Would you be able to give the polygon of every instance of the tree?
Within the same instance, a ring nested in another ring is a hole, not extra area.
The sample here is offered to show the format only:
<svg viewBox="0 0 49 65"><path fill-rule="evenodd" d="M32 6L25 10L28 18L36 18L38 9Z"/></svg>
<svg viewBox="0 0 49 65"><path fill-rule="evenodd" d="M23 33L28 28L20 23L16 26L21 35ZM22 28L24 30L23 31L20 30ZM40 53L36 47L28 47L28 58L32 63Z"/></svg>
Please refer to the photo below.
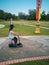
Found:
<svg viewBox="0 0 49 65"><path fill-rule="evenodd" d="M17 17L14 13L13 15L10 13L5 12L2 10L0 10L0 19L9 20L12 16L13 19L17 19Z"/></svg>
<svg viewBox="0 0 49 65"><path fill-rule="evenodd" d="M20 20L21 19L24 19L25 21L26 17L25 13L19 12L18 16Z"/></svg>
<svg viewBox="0 0 49 65"><path fill-rule="evenodd" d="M0 19L4 19L4 14L5 14L3 10L0 10Z"/></svg>
<svg viewBox="0 0 49 65"><path fill-rule="evenodd" d="M17 20L18 18L19 17L14 14L12 16L13 21L14 20Z"/></svg>
<svg viewBox="0 0 49 65"><path fill-rule="evenodd" d="M49 18L49 11L46 16L46 19L48 22Z"/></svg>
<svg viewBox="0 0 49 65"><path fill-rule="evenodd" d="M46 15L44 10L41 15L41 20L46 20Z"/></svg>
<svg viewBox="0 0 49 65"><path fill-rule="evenodd" d="M29 15L24 16L26 17L26 20L30 20L29 17Z"/></svg>
<svg viewBox="0 0 49 65"><path fill-rule="evenodd" d="M33 10L29 10L29 19L31 20L35 20L36 18L36 10L35 9Z"/></svg>

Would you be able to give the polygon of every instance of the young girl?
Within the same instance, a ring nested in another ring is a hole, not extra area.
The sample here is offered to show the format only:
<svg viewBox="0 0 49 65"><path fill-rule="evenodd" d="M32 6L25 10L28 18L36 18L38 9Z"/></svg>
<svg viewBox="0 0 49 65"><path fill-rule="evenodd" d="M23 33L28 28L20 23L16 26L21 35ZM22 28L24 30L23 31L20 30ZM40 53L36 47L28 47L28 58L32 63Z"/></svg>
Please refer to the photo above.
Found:
<svg viewBox="0 0 49 65"><path fill-rule="evenodd" d="M13 31L14 25L11 25L9 31L9 37L12 41L13 39L16 46L17 44L17 39L14 35L14 34L17 35L18 35L18 31L17 33Z"/></svg>

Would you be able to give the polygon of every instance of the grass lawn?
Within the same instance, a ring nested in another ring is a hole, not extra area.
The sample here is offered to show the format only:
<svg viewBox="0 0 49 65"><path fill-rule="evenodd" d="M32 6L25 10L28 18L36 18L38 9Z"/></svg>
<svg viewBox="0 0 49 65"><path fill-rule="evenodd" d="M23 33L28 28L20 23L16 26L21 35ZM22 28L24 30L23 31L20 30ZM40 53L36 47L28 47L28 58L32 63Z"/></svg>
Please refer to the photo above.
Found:
<svg viewBox="0 0 49 65"><path fill-rule="evenodd" d="M11 65L49 65L49 59L45 59L47 60L42 60L30 61L20 63L10 64Z"/></svg>
<svg viewBox="0 0 49 65"><path fill-rule="evenodd" d="M43 29L42 28L40 29L41 33L40 34L36 34L35 31L36 28L31 26L25 26L22 24L32 25L36 25L36 21L14 21L14 27L15 25L14 30L18 32L19 32L21 36L36 35L49 35L49 30ZM4 28L0 28L0 37L4 37L8 36L9 30L8 32L9 28L9 22L7 21L0 20L0 24L4 24L6 26ZM44 21L46 22L41 22L41 24L39 25L44 26L49 28L49 22Z"/></svg>

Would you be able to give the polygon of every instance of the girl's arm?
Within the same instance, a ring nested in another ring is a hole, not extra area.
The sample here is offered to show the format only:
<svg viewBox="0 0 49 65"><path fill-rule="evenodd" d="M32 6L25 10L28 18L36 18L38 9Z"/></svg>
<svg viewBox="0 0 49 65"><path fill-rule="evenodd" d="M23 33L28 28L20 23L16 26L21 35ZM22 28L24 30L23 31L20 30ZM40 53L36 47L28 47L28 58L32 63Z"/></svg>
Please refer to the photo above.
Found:
<svg viewBox="0 0 49 65"><path fill-rule="evenodd" d="M19 35L19 33L17 32L11 31L12 34Z"/></svg>

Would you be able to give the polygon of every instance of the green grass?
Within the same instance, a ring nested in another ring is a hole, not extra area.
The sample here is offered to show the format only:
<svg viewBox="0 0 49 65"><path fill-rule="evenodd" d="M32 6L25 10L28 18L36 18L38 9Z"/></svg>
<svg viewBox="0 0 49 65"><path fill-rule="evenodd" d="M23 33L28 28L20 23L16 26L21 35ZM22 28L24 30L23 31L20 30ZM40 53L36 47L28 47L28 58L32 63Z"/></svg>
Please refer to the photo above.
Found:
<svg viewBox="0 0 49 65"><path fill-rule="evenodd" d="M35 31L36 28L29 26L24 26L23 24L36 25L36 21L14 21L14 27L15 25L14 29L15 31L20 33L21 36L25 35L23 36L34 35L49 35L49 30L43 29L42 28L40 29L41 33L40 34L36 34ZM8 32L9 28L9 23L10 22L1 20L0 23L0 24L4 24L6 26L4 28L0 28L0 37L4 37L8 36L9 30ZM46 22L41 22L41 24L42 26L49 27L49 22L44 21Z"/></svg>
<svg viewBox="0 0 49 65"><path fill-rule="evenodd" d="M42 60L30 61L18 63L12 64L9 65L49 65L49 59L45 59L47 60Z"/></svg>
<svg viewBox="0 0 49 65"><path fill-rule="evenodd" d="M49 29L49 22L44 22L46 21L42 22L41 21L41 26L48 27Z"/></svg>

